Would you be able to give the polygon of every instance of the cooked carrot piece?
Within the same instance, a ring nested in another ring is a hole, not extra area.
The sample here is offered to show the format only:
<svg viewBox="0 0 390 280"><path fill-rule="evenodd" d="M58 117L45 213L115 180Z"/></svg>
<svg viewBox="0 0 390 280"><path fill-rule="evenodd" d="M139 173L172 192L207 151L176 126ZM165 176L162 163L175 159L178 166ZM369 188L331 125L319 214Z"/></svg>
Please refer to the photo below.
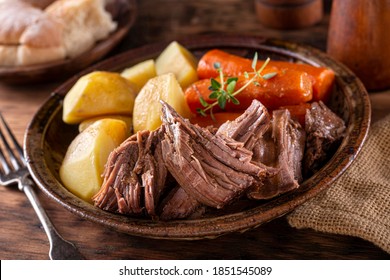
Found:
<svg viewBox="0 0 390 280"><path fill-rule="evenodd" d="M209 78L218 76L218 73L214 66L215 63L219 63L226 76L237 76L242 74L245 72L249 72L253 71L252 66L252 60L228 53L218 49L213 49L203 55L198 64L197 72L198 72L199 79ZM288 69L289 70L294 69L294 70L306 72L312 78L313 90L313 100L317 101L321 100L327 102L331 93L335 76L333 71L325 67L315 67L307 64L295 63L283 61L277 61L271 60L265 70L269 67L277 68L281 71ZM260 68L264 61L258 61L257 65L257 69Z"/></svg>
<svg viewBox="0 0 390 280"><path fill-rule="evenodd" d="M228 102L225 109L227 111L238 111L247 109L254 98L263 103L269 109L275 109L281 106L298 104L307 102L312 99L312 81L308 74L304 72L293 70L286 70L277 72L276 76L267 80L257 78L258 84L251 82L245 89L235 96L240 102L238 105ZM209 88L211 83L209 79L202 79L189 86L185 92L185 98L192 112L196 113L197 109L205 108L200 104L200 96L207 102L212 104L216 100L209 97L211 91ZM236 89L240 89L251 80L251 76L241 75L237 79ZM214 106L214 112L222 110L218 106Z"/></svg>
<svg viewBox="0 0 390 280"><path fill-rule="evenodd" d="M284 61L270 61L269 66L273 66L279 68L280 70L287 69L294 69L300 71L306 72L311 76L313 84L313 101L322 101L325 103L329 100L332 90L335 78L335 74L331 69L323 67L316 67L306 64L286 62Z"/></svg>
<svg viewBox="0 0 390 280"><path fill-rule="evenodd" d="M254 70L251 67L252 62L248 59L235 55L228 53L218 49L212 49L204 54L201 58L198 63L197 71L199 79L213 78L218 76L218 70L214 67L215 63L219 63L224 73L228 76L236 76L244 74L244 72L250 72Z"/></svg>

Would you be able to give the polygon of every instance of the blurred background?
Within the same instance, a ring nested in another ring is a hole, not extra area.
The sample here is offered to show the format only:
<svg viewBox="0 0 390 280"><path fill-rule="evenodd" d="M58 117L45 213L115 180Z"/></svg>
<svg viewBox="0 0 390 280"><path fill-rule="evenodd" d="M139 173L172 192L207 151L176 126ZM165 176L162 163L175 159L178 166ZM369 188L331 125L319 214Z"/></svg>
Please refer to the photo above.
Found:
<svg viewBox="0 0 390 280"><path fill-rule="evenodd" d="M323 50L326 48L327 28L329 21L329 15L331 7L331 0L323 0L323 17L317 24L307 27L299 29L287 30L282 30L264 26L257 17L256 10L256 1L252 0L215 0L211 1L207 0L189 1L183 6L181 0L170 0L144 1L138 0L138 19L126 39L122 44L123 51L130 45L135 46L143 45L146 42L152 42L166 40L168 41L182 37L189 37L195 34L201 34L224 33L254 35L284 39L308 44ZM307 37L307 33L313 34Z"/></svg>

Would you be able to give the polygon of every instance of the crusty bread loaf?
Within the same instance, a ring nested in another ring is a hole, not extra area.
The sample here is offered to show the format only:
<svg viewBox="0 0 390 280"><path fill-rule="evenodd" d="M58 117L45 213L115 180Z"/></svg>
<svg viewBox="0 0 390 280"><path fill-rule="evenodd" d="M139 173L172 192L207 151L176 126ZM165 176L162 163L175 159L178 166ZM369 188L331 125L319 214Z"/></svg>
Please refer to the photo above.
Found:
<svg viewBox="0 0 390 280"><path fill-rule="evenodd" d="M95 42L104 38L117 27L116 23L112 20L111 16L104 8L104 0L58 0L46 8L46 13L62 20L65 24L63 37L67 55L70 57L74 57L79 55L92 47L95 43Z"/></svg>
<svg viewBox="0 0 390 280"><path fill-rule="evenodd" d="M108 36L116 27L116 23L112 20L111 16L104 8L104 0L59 0L55 1L44 10L34 7L26 0L0 0L0 66L10 66L29 65L76 57L91 48L98 41Z"/></svg>

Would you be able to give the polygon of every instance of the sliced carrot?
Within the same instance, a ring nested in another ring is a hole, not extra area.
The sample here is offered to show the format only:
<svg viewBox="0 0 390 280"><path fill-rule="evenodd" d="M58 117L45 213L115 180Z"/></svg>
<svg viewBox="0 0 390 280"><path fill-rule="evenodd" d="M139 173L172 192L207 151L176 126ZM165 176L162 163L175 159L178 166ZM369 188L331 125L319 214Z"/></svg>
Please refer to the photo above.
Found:
<svg viewBox="0 0 390 280"><path fill-rule="evenodd" d="M241 92L235 96L241 104L236 105L231 102L226 104L226 111L238 111L247 109L254 98L263 103L268 109L275 109L281 106L298 104L307 102L312 99L312 81L308 74L304 72L293 70L287 70L283 71L279 71L276 76L267 80L257 80L259 84L251 83ZM192 112L196 113L198 108L202 109L203 107L200 102L200 96L207 102L212 104L216 100L209 97L211 92L210 88L210 79L202 79L189 86L185 92L185 98ZM240 75L237 80L236 89L242 88L252 78L245 75ZM222 110L216 105L213 110L214 112Z"/></svg>
<svg viewBox="0 0 390 280"><path fill-rule="evenodd" d="M237 76L242 74L245 72L249 72L253 71L252 66L252 60L228 53L218 49L213 49L203 55L198 64L197 70L199 79L209 78L218 76L218 73L215 67L214 68L215 63L219 63L225 75L230 76ZM327 102L332 91L335 75L333 71L325 67L316 67L306 64L288 62L271 60L266 68L271 67L278 68L280 72L287 69L307 72L312 79L313 89L313 100L316 101L322 100L323 102ZM257 66L258 70L265 61L258 61Z"/></svg>
<svg viewBox="0 0 390 280"><path fill-rule="evenodd" d="M244 111L239 111L241 112L218 112L213 114L214 118L214 120L212 119L210 113L206 116L197 115L194 117L190 119L190 123L197 124L202 127L215 126L213 127L217 128L227 121L231 121L235 119L241 115Z"/></svg>

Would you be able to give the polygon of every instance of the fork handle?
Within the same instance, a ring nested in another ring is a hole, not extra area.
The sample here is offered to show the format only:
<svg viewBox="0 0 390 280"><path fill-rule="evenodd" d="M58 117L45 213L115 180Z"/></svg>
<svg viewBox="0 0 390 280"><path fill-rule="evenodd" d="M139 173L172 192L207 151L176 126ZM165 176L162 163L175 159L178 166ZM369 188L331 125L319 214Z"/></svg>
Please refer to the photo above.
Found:
<svg viewBox="0 0 390 280"><path fill-rule="evenodd" d="M34 184L32 180L28 178L24 178L20 184L19 189L23 190L29 200L39 219L48 237L50 246L50 251L49 255L51 259L73 259L75 260L84 258L73 244L63 239L63 238L57 231L40 202L33 187Z"/></svg>

